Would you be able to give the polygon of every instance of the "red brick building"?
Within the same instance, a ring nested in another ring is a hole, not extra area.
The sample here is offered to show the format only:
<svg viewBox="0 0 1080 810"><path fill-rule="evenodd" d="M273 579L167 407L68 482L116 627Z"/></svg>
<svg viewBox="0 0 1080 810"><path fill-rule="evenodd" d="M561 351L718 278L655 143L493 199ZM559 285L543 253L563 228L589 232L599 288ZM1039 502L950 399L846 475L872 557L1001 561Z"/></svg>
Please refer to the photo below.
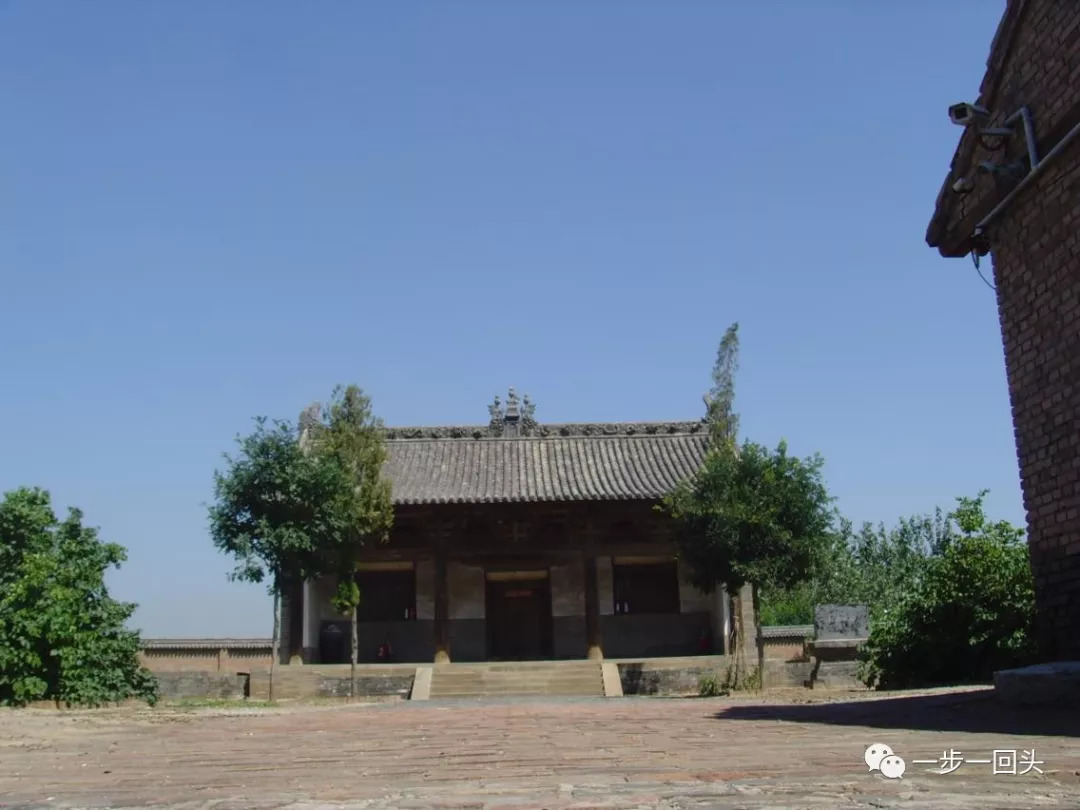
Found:
<svg viewBox="0 0 1080 810"><path fill-rule="evenodd" d="M999 313L1040 619L1040 643L1046 660L1080 659L1080 4L1074 0L1009 0L994 40L978 98L949 109L950 117L964 128L927 233L927 242L945 257L969 257L980 266L980 258L991 255Z"/></svg>

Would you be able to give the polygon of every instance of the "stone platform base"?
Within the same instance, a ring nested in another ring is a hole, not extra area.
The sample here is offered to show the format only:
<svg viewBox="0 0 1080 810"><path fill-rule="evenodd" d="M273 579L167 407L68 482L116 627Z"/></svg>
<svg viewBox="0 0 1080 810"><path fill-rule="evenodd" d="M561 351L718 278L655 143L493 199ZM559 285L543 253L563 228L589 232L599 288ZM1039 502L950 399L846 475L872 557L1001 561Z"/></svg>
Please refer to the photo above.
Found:
<svg viewBox="0 0 1080 810"><path fill-rule="evenodd" d="M994 675L995 698L1004 703L1017 706L1030 705L1080 706L1080 661L1041 664L1017 669L997 671Z"/></svg>
<svg viewBox="0 0 1080 810"><path fill-rule="evenodd" d="M699 694L702 678L709 677L723 681L732 662L726 655L669 658L633 659L617 659L604 662L617 668L623 694L627 696L643 695L667 697L690 696ZM803 687L809 683L812 666L811 662L799 661L765 660L764 689ZM748 666L756 668L757 662L752 660Z"/></svg>
<svg viewBox="0 0 1080 810"><path fill-rule="evenodd" d="M661 658L625 659L613 659L606 662L617 668L622 694L626 696L648 695L653 696L686 696L699 694L702 677L722 679L729 662L725 655Z"/></svg>
<svg viewBox="0 0 1080 810"><path fill-rule="evenodd" d="M841 689L845 690L860 689L866 689L865 685L858 677L859 661L829 661L825 660L817 662L812 672L810 682L811 687L815 689Z"/></svg>
<svg viewBox="0 0 1080 810"><path fill-rule="evenodd" d="M539 668L569 675L577 668L587 669L590 676L595 675L595 684L590 681L588 693L612 697L641 695L673 697L698 695L703 677L724 681L730 662L725 655L630 659L608 659L602 662L580 660L510 663L487 662L472 664L420 665L396 664L362 664L357 669L358 697L375 699L392 698L421 700L439 696L438 682L453 680L452 676L494 670L520 670L524 681ZM248 672L225 673L214 671L156 672L162 699L168 701L194 699L239 699L266 700L269 693L269 671L264 668L253 668ZM344 698L350 691L350 667L346 665L284 665L277 668L274 683L274 699L289 700ZM813 678L814 662L766 660L763 686L767 689L809 686ZM523 681L514 690L500 689L502 693L536 692ZM848 685L842 677L833 683L827 678L816 687ZM583 694L583 690L575 689L572 694Z"/></svg>

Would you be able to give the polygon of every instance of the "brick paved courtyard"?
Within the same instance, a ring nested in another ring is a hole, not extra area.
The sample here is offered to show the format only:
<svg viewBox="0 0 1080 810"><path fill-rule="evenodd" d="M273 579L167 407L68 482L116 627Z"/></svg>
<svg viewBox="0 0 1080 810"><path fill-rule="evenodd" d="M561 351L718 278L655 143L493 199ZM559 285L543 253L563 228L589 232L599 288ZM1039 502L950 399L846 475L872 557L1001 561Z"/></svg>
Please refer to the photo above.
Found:
<svg viewBox="0 0 1080 810"><path fill-rule="evenodd" d="M293 707L268 709L118 709L95 712L0 711L0 805L45 807L296 808L606 808L610 807L853 808L1080 808L1080 714L1059 712L1002 712L984 691L946 691L911 697L841 701L792 697L672 700L643 698ZM901 782L868 773L862 759L867 744L883 742L907 759L938 759L944 749L956 748L967 758L989 758L993 749L1035 750L1044 774L993 775L991 765L966 764L947 776L933 772L938 766L910 764Z"/></svg>

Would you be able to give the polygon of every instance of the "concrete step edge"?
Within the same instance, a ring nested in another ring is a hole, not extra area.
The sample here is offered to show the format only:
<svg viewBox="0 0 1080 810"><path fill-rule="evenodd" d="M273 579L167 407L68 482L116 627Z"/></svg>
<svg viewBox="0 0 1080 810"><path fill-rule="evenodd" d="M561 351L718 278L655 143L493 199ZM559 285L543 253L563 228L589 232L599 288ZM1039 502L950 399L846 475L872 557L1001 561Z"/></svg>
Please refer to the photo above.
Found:
<svg viewBox="0 0 1080 810"><path fill-rule="evenodd" d="M451 698L475 698L479 699L488 698L604 698L604 692L506 692L479 694L472 692L432 692L428 700L443 700Z"/></svg>
<svg viewBox="0 0 1080 810"><path fill-rule="evenodd" d="M549 687L522 686L512 687L506 687L502 689L472 689L456 686L446 686L440 687L432 686L431 694L438 692L474 692L478 693L485 692L579 692L601 692L605 690L593 684L588 686L576 687L565 687L561 689L553 689Z"/></svg>
<svg viewBox="0 0 1080 810"><path fill-rule="evenodd" d="M524 675L508 677L494 677L488 676L484 677L462 676L435 674L432 679L448 682L516 682L529 681L552 682L578 682L596 680L602 680L602 673L589 673L580 675L568 676L548 676Z"/></svg>

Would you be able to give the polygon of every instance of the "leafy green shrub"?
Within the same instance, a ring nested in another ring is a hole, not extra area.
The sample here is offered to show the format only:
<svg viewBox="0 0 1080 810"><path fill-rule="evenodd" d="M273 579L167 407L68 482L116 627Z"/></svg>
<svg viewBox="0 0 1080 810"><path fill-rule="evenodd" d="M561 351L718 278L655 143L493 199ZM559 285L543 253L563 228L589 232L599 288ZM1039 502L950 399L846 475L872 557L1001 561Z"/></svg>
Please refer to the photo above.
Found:
<svg viewBox="0 0 1080 810"><path fill-rule="evenodd" d="M111 599L105 585L105 571L126 559L123 547L100 541L95 530L81 526L81 513L73 508L65 521L59 521L52 510L48 492L25 488L6 493L0 504L0 704L20 705L37 700L53 700L71 705L101 705L137 696L153 703L157 698L157 682L138 662L139 634L124 627L136 606Z"/></svg>
<svg viewBox="0 0 1080 810"><path fill-rule="evenodd" d="M814 607L818 602L816 589L809 583L801 583L795 587L779 591L763 590L761 599L760 620L762 626L808 625L813 623Z"/></svg>
<svg viewBox="0 0 1080 810"><path fill-rule="evenodd" d="M785 589L763 588L761 600L762 625L811 624L815 606L821 604L868 604L874 612L879 606L894 605L922 576L928 560L943 549L955 534L952 516L938 509L933 514L902 518L894 528L864 523L857 531L851 522L836 515L834 527L823 540L807 579Z"/></svg>
<svg viewBox="0 0 1080 810"><path fill-rule="evenodd" d="M927 561L921 576L913 581L911 589L894 603L881 605L872 615L870 635L859 674L868 685L889 689L989 681L994 670L1022 665L1034 659L1033 625L1035 614L1033 581L1023 532L1004 522L988 523L982 510L983 492L975 499L960 498L957 510L950 516L959 525L959 534L948 539Z"/></svg>
<svg viewBox="0 0 1080 810"><path fill-rule="evenodd" d="M699 680L699 695L705 697L727 696L734 691L756 691L761 689L761 670L756 666L743 669L740 677L740 670L733 661L726 669L723 675L711 674L702 676Z"/></svg>
<svg viewBox="0 0 1080 810"><path fill-rule="evenodd" d="M714 674L710 674L701 677L699 680L699 695L703 697L712 697L725 696L729 694L730 690L725 686L723 681Z"/></svg>

